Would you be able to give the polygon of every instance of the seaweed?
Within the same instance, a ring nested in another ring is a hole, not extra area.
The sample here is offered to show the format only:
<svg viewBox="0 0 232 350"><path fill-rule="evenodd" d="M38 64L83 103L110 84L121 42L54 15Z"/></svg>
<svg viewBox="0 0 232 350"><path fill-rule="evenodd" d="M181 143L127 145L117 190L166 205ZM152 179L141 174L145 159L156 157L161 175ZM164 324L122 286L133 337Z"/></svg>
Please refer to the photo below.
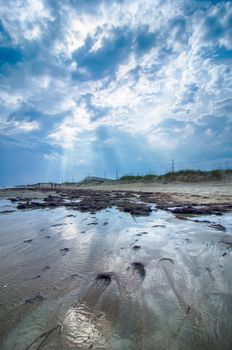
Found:
<svg viewBox="0 0 232 350"><path fill-rule="evenodd" d="M61 251L59 252L63 252L63 256L64 255L71 250L69 249L71 248L63 248L59 250Z"/></svg>
<svg viewBox="0 0 232 350"><path fill-rule="evenodd" d="M224 232L226 231L226 229L223 225L214 223L209 226L213 228L216 230Z"/></svg>
<svg viewBox="0 0 232 350"><path fill-rule="evenodd" d="M97 274L96 279L95 277L96 282L100 282L103 286L107 286L111 284L112 280L112 273L108 272L104 272L106 273L101 273Z"/></svg>
<svg viewBox="0 0 232 350"><path fill-rule="evenodd" d="M145 268L143 264L139 262L133 262L132 265L133 269L138 273L141 278L142 282L144 280L146 272L145 273Z"/></svg>
<svg viewBox="0 0 232 350"><path fill-rule="evenodd" d="M27 299L25 302L27 304L32 304L36 302L39 302L44 300L44 297L42 296L38 293L35 297Z"/></svg>
<svg viewBox="0 0 232 350"><path fill-rule="evenodd" d="M133 250L136 251L140 250L141 248L142 247L138 245L134 245L136 246L133 246Z"/></svg>
<svg viewBox="0 0 232 350"><path fill-rule="evenodd" d="M173 264L175 264L173 259L169 258L162 257L159 261L159 262L164 261L168 261L172 263Z"/></svg>
<svg viewBox="0 0 232 350"><path fill-rule="evenodd" d="M28 239L23 241L25 242L23 243L31 243L32 241L32 239Z"/></svg>

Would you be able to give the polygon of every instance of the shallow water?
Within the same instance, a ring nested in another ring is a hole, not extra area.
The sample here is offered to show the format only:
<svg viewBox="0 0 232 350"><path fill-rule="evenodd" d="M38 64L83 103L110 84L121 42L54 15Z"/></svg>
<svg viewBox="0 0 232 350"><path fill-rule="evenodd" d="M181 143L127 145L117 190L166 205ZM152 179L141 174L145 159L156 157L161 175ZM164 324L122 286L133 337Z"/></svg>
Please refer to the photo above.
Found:
<svg viewBox="0 0 232 350"><path fill-rule="evenodd" d="M1 231L0 236L0 349L5 350L38 349L152 349L213 349L231 349L232 339L232 243L232 215L228 214L218 217L213 216L196 218L222 224L226 227L226 232L217 231L208 224L177 219L170 213L163 211L155 211L148 217L133 217L129 214L120 212L115 208L104 210L93 215L63 208L58 208L53 210L31 210L0 214ZM13 205L8 200L0 200L0 211L12 209ZM99 273L110 272L110 280L95 279ZM145 272L135 268L134 262L143 263ZM31 303L25 301L32 298Z"/></svg>

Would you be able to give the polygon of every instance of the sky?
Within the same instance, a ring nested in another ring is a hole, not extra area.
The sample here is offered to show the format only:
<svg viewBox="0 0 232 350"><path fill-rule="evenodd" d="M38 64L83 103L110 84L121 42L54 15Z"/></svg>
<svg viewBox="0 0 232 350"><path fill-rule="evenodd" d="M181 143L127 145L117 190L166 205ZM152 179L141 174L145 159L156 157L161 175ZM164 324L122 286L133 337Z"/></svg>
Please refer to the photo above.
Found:
<svg viewBox="0 0 232 350"><path fill-rule="evenodd" d="M129 173L142 174L150 171L160 173L169 170L173 159L175 169L198 168L207 169L232 166L232 2L211 0L26 0L0 0L0 186L6 186L51 181L76 181L87 175L114 177Z"/></svg>

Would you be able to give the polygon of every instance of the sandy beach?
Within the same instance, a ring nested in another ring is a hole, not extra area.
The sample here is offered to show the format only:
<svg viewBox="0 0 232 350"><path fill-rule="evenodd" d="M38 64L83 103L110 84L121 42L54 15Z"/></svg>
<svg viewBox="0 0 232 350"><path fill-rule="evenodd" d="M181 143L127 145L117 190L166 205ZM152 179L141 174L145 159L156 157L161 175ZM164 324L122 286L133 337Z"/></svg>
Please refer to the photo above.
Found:
<svg viewBox="0 0 232 350"><path fill-rule="evenodd" d="M110 191L114 190L131 191L151 192L155 193L156 192L168 194L172 197L174 201L178 202L180 204L183 202L194 202L199 204L218 203L227 203L232 202L232 181L221 181L223 182L200 183L176 183L158 184L160 183L146 184L136 183L115 185L83 186L81 187L83 188L96 190L95 189Z"/></svg>
<svg viewBox="0 0 232 350"><path fill-rule="evenodd" d="M159 183L155 182L147 184L141 183L119 183L115 184L87 185L76 186L76 185L68 186L70 185L60 185L55 189L45 185L39 189L35 187L28 187L5 189L0 190L0 198L15 197L26 197L36 199L43 199L47 196L53 194L55 190L73 191L81 189L85 190L100 191L108 191L139 192L158 193L162 198L162 194L169 195L163 198L164 203L171 204L172 202L180 205L184 203L207 204L217 203L215 204L223 203L232 204L232 180L228 179L227 181L204 182L186 183L181 182L179 183Z"/></svg>
<svg viewBox="0 0 232 350"><path fill-rule="evenodd" d="M1 222L0 249L1 264L0 269L0 350L30 350L47 349L51 350L86 349L154 349L197 349L229 350L231 343L231 287L232 237L231 188L228 183L202 184L155 184L151 185L131 184L117 186L74 186L17 188L0 190L0 218Z"/></svg>

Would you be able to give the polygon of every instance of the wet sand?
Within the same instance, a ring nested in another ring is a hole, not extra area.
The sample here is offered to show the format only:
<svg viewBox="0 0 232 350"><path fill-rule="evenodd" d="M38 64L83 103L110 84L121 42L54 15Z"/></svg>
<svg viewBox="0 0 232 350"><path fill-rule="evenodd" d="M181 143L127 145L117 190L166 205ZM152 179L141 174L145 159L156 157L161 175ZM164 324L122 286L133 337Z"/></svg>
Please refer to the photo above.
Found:
<svg viewBox="0 0 232 350"><path fill-rule="evenodd" d="M63 193L62 201L75 203L74 206L65 206L56 199L51 199L55 192L18 190L1 197L22 197L12 202L6 199L1 198L0 269L0 349L5 350L38 349L158 349L223 349L231 349L232 309L232 215L230 211L205 216L187 215L178 217L166 208L174 198L167 196L160 205L165 206L165 210L158 209L152 202L153 194L147 197L147 202L143 204L152 208L148 215L134 215L127 211L128 198L133 202L142 202L139 193L122 194L123 199L119 202L120 192L109 199L115 206L103 208L101 197L106 199L106 194L89 195L89 191L82 193L83 206L78 206L78 198L71 198L71 192ZM17 209L19 203L32 203L32 198L41 204L48 203L44 208L29 206L23 209ZM84 205L91 203L91 197L94 204L91 214L88 207L83 211ZM53 208L54 202L59 204Z"/></svg>

